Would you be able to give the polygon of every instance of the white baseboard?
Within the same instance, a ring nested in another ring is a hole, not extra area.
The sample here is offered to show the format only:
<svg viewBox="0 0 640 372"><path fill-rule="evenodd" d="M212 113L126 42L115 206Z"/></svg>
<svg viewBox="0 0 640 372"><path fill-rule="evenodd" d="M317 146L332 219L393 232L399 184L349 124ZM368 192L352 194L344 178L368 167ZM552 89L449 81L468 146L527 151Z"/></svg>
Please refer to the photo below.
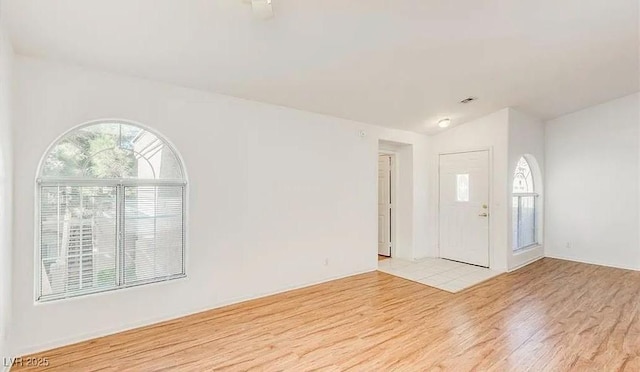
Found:
<svg viewBox="0 0 640 372"><path fill-rule="evenodd" d="M80 335L66 338L62 338L54 341L32 346L15 351L14 354L20 356L30 355L65 346L89 340L155 324L184 317L203 312L235 304L265 297L332 281L348 277L375 271L377 270L377 264L375 268L367 269L343 275L340 275L306 283L283 287L272 291L249 296L242 296L225 300L207 307L194 309L188 311L157 318L147 319L122 326L109 328Z"/></svg>
<svg viewBox="0 0 640 372"><path fill-rule="evenodd" d="M581 259L579 258L572 257L560 255L550 255L546 254L545 257L563 260L582 263L596 265L600 266L616 268L621 269L637 271L640 271L640 267L635 267L623 265L610 264Z"/></svg>

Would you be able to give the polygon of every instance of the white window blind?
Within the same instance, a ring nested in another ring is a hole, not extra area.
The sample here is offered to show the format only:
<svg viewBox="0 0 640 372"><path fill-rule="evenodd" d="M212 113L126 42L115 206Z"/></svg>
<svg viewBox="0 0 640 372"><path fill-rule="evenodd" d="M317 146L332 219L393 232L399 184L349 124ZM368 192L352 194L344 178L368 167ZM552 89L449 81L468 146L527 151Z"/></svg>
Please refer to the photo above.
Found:
<svg viewBox="0 0 640 372"><path fill-rule="evenodd" d="M178 278L185 276L185 210L186 184L179 158L167 143L155 135L137 126L118 122L100 122L70 132L54 145L45 157L38 181L39 201L36 296L39 301L46 301Z"/></svg>
<svg viewBox="0 0 640 372"><path fill-rule="evenodd" d="M533 246L538 243L537 236L537 221L538 195L535 191L533 177L530 165L525 157L521 157L517 165L514 175L513 187L512 191L513 195L512 214L513 218L512 222L513 230L513 251Z"/></svg>
<svg viewBox="0 0 640 372"><path fill-rule="evenodd" d="M514 229L513 240L514 250L520 249L534 245L537 243L536 222L536 211L537 195L519 195L513 197L513 223Z"/></svg>
<svg viewBox="0 0 640 372"><path fill-rule="evenodd" d="M127 284L160 280L182 275L184 271L183 242L183 205L184 191L182 186L140 186L140 187L124 187L125 206L123 220L124 247L123 264L124 270L123 281Z"/></svg>
<svg viewBox="0 0 640 372"><path fill-rule="evenodd" d="M40 291L42 298L51 297L64 297L114 288L116 284L115 276L117 243L116 234L116 187L47 186L41 188L40 239L40 252L41 260Z"/></svg>

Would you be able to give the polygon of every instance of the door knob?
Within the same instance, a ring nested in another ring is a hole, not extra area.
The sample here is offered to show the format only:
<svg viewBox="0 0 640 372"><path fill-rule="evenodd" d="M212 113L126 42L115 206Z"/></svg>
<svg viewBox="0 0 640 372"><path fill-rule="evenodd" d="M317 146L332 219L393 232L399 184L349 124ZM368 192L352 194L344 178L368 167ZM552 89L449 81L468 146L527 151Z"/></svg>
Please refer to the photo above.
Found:
<svg viewBox="0 0 640 372"><path fill-rule="evenodd" d="M487 213L483 213L478 215L481 217L488 217L488 214Z"/></svg>

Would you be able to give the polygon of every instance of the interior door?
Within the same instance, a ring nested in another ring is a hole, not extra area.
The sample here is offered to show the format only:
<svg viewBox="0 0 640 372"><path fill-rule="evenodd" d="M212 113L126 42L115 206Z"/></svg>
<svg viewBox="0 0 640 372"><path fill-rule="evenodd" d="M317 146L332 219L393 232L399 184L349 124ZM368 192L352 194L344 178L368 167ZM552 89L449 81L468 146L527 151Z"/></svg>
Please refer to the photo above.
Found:
<svg viewBox="0 0 640 372"><path fill-rule="evenodd" d="M391 256L391 215L392 211L391 188L391 155L379 155L378 174L378 224L379 228L378 235L378 255Z"/></svg>
<svg viewBox="0 0 640 372"><path fill-rule="evenodd" d="M486 267L489 265L489 151L477 151L463 153L440 155L439 165L440 175L439 225L440 255L444 258Z"/></svg>

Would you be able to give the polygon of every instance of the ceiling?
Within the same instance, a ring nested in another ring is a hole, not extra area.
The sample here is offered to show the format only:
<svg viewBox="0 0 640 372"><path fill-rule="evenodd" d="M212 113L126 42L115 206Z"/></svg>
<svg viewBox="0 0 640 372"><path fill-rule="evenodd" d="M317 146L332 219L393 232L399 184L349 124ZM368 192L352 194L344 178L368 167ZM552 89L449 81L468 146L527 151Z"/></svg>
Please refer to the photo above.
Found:
<svg viewBox="0 0 640 372"><path fill-rule="evenodd" d="M314 0L273 0L275 18L262 20L252 18L251 5L244 0L4 0L3 9L15 50L20 54L76 64L374 124L421 132L434 132L439 118L450 117L458 124L509 106L548 119L640 90L638 0ZM457 102L471 95L479 100L465 106Z"/></svg>

